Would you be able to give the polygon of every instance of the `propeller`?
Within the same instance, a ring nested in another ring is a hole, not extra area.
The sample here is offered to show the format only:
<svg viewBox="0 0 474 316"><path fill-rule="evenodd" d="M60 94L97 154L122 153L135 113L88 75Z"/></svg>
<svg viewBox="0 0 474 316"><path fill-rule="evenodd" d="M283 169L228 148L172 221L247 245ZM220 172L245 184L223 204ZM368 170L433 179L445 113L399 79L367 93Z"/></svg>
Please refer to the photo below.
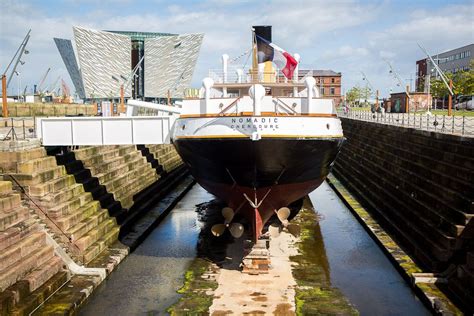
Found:
<svg viewBox="0 0 474 316"><path fill-rule="evenodd" d="M218 237L224 234L224 233L227 227L234 238L240 238L244 232L244 228L242 224L238 223L231 223L231 222L234 217L235 213L233 209L229 207L224 207L221 212L223 217L224 217L224 223L222 224L216 224L212 226L211 231L214 236Z"/></svg>
<svg viewBox="0 0 474 316"><path fill-rule="evenodd" d="M269 230L271 236L274 237L278 237L281 231L282 226L288 230L288 232L296 237L297 237L301 234L301 229L299 225L295 224L289 223L288 219L291 213L290 209L287 207L283 207L276 211L277 216L281 223L281 226L276 224L274 224L270 225Z"/></svg>

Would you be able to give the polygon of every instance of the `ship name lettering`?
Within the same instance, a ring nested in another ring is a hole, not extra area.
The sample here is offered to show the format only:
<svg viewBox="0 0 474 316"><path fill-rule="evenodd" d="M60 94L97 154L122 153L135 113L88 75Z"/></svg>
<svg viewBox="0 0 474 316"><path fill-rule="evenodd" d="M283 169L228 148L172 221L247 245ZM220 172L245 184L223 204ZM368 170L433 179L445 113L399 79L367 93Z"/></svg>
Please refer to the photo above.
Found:
<svg viewBox="0 0 474 316"><path fill-rule="evenodd" d="M238 118L232 118L231 120L231 124L227 125L232 129L242 129L247 130L254 129L278 129L279 127L278 122L278 118L260 118L260 120L257 118L242 118L236 119ZM236 124L233 123L238 123ZM266 123L264 124L261 123Z"/></svg>
<svg viewBox="0 0 474 316"><path fill-rule="evenodd" d="M266 118L262 117L259 121L259 118L253 117L255 118L238 118L240 119L233 118L231 119L231 123L254 123L252 124L259 123L272 123L277 124L278 122L278 118ZM241 126L246 126L244 125L243 125Z"/></svg>

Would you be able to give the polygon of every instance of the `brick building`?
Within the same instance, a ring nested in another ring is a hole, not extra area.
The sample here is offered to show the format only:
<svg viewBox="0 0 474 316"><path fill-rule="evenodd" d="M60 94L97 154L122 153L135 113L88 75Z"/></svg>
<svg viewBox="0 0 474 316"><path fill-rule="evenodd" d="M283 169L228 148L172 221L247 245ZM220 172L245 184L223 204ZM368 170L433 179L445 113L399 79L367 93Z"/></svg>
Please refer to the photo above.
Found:
<svg viewBox="0 0 474 316"><path fill-rule="evenodd" d="M342 80L342 76L341 72L335 72L332 70L305 70L299 69L299 78L301 79L311 71L312 75L315 79L317 85L320 89L321 96L325 98L330 98L334 99L336 106L342 102L341 86Z"/></svg>
<svg viewBox="0 0 474 316"><path fill-rule="evenodd" d="M409 112L425 111L429 109L429 102L431 95L421 92L410 92L409 103ZM407 96L405 92L400 92L396 93L392 93L389 101L383 104L387 112L398 113L406 113L406 101Z"/></svg>

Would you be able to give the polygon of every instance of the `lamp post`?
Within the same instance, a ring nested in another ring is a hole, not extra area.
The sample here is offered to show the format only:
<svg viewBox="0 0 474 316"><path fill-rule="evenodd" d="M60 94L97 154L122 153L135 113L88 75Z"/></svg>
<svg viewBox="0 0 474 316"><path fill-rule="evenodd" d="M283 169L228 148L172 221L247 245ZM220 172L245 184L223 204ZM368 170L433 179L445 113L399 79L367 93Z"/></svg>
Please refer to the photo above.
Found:
<svg viewBox="0 0 474 316"><path fill-rule="evenodd" d="M430 93L430 79L431 75L429 72L427 80L428 87L427 89L428 95L428 111L426 113L427 115L431 115L432 99Z"/></svg>
<svg viewBox="0 0 474 316"><path fill-rule="evenodd" d="M6 80L6 76L4 73L1 78L2 84L2 114L3 118L4 118L8 117L7 98Z"/></svg>
<svg viewBox="0 0 474 316"><path fill-rule="evenodd" d="M13 75L16 71L16 69L19 63L22 65L26 62L20 60L23 54L28 55L29 51L25 49L30 37L31 28L23 40L1 77L2 89L2 114L4 118L8 117L7 93L7 89L8 85L11 80ZM7 81L7 73L16 57L17 57L16 62L13 67L13 69L10 76Z"/></svg>
<svg viewBox="0 0 474 316"><path fill-rule="evenodd" d="M367 85L369 87L371 92L375 90L376 92L375 109L375 111L377 111L379 106L378 98L379 96L379 91L374 89L371 83L367 77L364 72L361 71L362 77L363 75L363 80L366 81L366 99L371 96L371 93L368 93L369 89L368 91ZM369 94L368 96L367 98L367 94Z"/></svg>
<svg viewBox="0 0 474 316"><path fill-rule="evenodd" d="M448 79L444 73L438 66L434 61L432 56L431 56L423 46L418 43L418 45L420 48L427 56L433 65L435 69L441 78L443 82L448 89L449 93L448 102L448 116L452 116L452 98L454 94L453 89L453 84L451 78L448 82Z"/></svg>
<svg viewBox="0 0 474 316"><path fill-rule="evenodd" d="M20 74L18 71L15 71L15 73L17 76L17 91L18 91L17 96L18 104L20 101L20 87L21 83Z"/></svg>

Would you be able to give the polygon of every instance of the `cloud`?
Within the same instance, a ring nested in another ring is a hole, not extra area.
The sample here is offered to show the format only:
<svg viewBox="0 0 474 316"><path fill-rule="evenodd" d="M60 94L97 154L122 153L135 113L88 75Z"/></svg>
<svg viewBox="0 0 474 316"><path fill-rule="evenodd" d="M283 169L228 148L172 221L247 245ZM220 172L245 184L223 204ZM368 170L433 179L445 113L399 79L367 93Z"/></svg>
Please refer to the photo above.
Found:
<svg viewBox="0 0 474 316"><path fill-rule="evenodd" d="M471 44L474 37L474 23L472 19L474 8L473 4L459 5L448 5L431 9L418 9L407 13L407 17L385 28L367 31L367 38L369 42L376 44L371 46L377 52L372 63L372 67L367 67L371 77L377 78L376 82L379 83L379 87L387 94L389 89L397 85L397 81L392 77L387 75L388 66L382 59L390 61L406 84L414 83L416 67L415 62L426 57L416 43L424 45L430 53L434 54L466 45ZM380 72L375 72L374 69L380 69Z"/></svg>
<svg viewBox="0 0 474 316"><path fill-rule="evenodd" d="M323 60L335 60L343 58L346 59L362 58L368 55L369 55L369 50L367 48L361 47L353 47L350 45L344 45L335 50L326 50L321 56Z"/></svg>
<svg viewBox="0 0 474 316"><path fill-rule="evenodd" d="M361 80L359 71L363 69L376 87L387 92L392 82L382 57L391 60L405 78L415 71L415 61L424 57L415 42L420 41L433 53L467 44L473 39L472 4L439 6L414 4L415 8L395 2L368 3L356 1L294 1L291 6L283 0L257 2L229 0L210 0L199 2L144 1L138 6L125 0L104 0L98 4L91 0L69 0L56 5L55 10L41 6L36 2L5 0L0 3L0 29L2 40L0 44L0 64L4 67L8 63L29 27L33 28L29 48L32 53L26 57L26 63L22 69L22 82L26 82L31 86L36 83L47 68L53 67L48 81L54 81L59 74L70 80L52 39L54 37L73 38L71 26L75 25L102 30L129 30L180 33L205 33L204 40L192 82L196 87L207 73L208 68L220 68L220 56L224 53L229 54L231 59L248 50L251 44L250 26L255 25L273 25L273 42L289 51L300 53L305 68L331 69L343 72L343 85L348 88ZM396 18L391 14L397 10Z"/></svg>

